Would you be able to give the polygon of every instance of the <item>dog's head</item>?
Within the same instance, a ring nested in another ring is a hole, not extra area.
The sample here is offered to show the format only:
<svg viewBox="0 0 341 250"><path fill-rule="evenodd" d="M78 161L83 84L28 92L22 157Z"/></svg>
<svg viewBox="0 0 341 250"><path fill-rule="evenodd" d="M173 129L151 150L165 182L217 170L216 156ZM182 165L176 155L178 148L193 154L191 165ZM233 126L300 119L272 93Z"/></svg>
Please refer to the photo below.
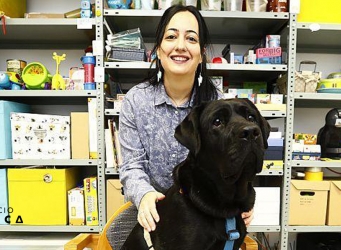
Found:
<svg viewBox="0 0 341 250"><path fill-rule="evenodd" d="M207 166L207 171L212 172L208 165L219 166L219 172L212 170L220 175L226 182L235 182L243 173L250 176L244 178L253 178L255 174L262 170L264 150L268 147L267 141L270 131L270 127L267 121L263 118L254 104L250 101L246 99L227 99L208 102L195 107L179 126L176 128L175 137L182 144L189 149L190 155Z"/></svg>

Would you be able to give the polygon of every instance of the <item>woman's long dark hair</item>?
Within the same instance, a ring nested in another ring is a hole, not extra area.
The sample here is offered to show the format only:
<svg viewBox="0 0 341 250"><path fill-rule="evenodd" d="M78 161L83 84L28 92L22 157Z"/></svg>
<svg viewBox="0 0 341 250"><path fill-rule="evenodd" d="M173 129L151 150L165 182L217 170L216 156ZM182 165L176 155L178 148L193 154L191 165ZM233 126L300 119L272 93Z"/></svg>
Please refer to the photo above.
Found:
<svg viewBox="0 0 341 250"><path fill-rule="evenodd" d="M188 11L194 15L197 20L199 28L199 41L202 59L202 63L198 65L195 76L194 85L192 93L195 93L194 100L194 105L200 104L202 102L217 99L218 95L217 93L217 89L211 80L207 75L207 69L206 65L207 61L206 53L205 53L210 44L209 39L209 32L205 22L202 16L197 8L193 6L173 5L166 10L162 16L156 31L156 38L154 46L151 52L151 55L156 55L157 50L161 45L167 24L169 23L171 19L176 13L181 12ZM151 65L155 64L156 70L150 71L149 83L155 86L160 83L157 79L157 74L160 70L163 74L164 69L156 56ZM201 73L202 78L202 82L199 87L198 81L198 77Z"/></svg>

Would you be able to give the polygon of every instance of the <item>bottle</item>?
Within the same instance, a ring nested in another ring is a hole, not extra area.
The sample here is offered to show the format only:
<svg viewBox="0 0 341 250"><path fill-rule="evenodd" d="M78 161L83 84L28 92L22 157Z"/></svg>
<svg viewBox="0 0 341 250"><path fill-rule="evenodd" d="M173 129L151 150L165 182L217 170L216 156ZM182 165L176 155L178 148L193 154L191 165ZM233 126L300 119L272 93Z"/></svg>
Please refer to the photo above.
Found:
<svg viewBox="0 0 341 250"><path fill-rule="evenodd" d="M95 62L95 58L92 53L86 53L86 55L81 58L82 63L84 68L84 89L89 90L94 90L96 89L96 85L94 79L94 72Z"/></svg>

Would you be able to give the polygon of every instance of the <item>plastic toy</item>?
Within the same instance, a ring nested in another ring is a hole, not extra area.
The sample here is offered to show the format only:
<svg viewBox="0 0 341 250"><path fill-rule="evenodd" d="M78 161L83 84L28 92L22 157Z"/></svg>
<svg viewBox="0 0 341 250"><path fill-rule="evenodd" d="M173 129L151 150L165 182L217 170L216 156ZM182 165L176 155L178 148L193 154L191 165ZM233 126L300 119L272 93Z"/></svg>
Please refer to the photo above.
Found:
<svg viewBox="0 0 341 250"><path fill-rule="evenodd" d="M81 0L81 18L91 18L92 16L92 12L91 1L89 0Z"/></svg>
<svg viewBox="0 0 341 250"><path fill-rule="evenodd" d="M52 89L55 90L65 90L66 88L65 80L63 78L60 74L59 72L59 68L60 62L65 60L66 56L66 54L64 54L60 56L55 52L53 54L53 58L56 62L56 74L53 76L52 81Z"/></svg>
<svg viewBox="0 0 341 250"><path fill-rule="evenodd" d="M20 90L22 89L22 85L19 83L20 79L20 75L14 72L0 72L0 90L4 89L11 90Z"/></svg>
<svg viewBox="0 0 341 250"><path fill-rule="evenodd" d="M23 70L22 75L23 80L25 84L25 88L28 89L44 89L45 87L45 83L51 83L52 76L50 74L44 65L38 62L32 62L27 65Z"/></svg>

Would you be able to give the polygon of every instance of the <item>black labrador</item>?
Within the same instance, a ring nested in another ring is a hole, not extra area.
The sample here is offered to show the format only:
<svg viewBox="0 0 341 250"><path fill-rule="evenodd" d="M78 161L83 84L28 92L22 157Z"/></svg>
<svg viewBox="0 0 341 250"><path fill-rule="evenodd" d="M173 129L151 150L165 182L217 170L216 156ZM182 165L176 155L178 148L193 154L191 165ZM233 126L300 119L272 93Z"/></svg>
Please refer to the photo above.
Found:
<svg viewBox="0 0 341 250"><path fill-rule="evenodd" d="M175 136L178 141L189 149L189 153L186 159L174 168L173 174L174 184L166 193L166 198L157 203L157 210L161 220L157 223L156 230L150 233L153 250L223 250L227 239L225 224L227 218L236 218L236 228L241 236L234 243L234 250L239 249L247 233L245 223L241 217L241 213L252 209L255 201L255 192L252 186L252 182L256 174L262 171L264 151L267 147L267 141L270 131L270 127L267 121L262 117L254 104L246 99L228 99L208 102L195 107L176 129ZM143 228L137 223L121 250L147 250L152 248L146 242Z"/></svg>

